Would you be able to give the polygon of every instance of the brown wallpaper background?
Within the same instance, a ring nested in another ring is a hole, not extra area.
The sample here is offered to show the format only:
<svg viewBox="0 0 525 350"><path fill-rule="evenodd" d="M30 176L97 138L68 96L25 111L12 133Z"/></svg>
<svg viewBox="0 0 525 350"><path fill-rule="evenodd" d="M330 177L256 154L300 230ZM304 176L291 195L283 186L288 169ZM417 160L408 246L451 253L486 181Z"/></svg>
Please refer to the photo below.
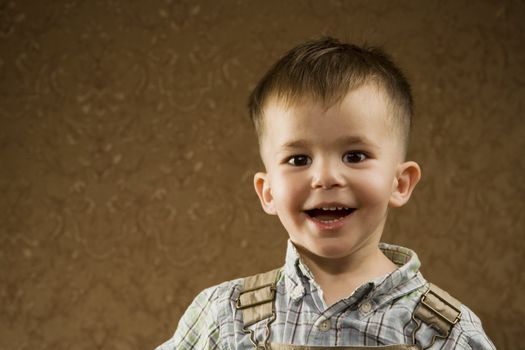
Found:
<svg viewBox="0 0 525 350"><path fill-rule="evenodd" d="M383 240L412 247L419 253L426 277L443 287L476 311L499 349L525 349L522 339L525 328L525 239L524 192L525 6L523 1L205 1L160 0L24 1L0 1L0 349L151 349L171 336L182 312L199 290L222 281L266 270L281 265L287 236L276 219L262 213L252 187L252 174L261 167L255 139L245 108L246 97L258 78L283 51L302 40L324 34L384 46L405 69L413 85L417 109L411 157L421 163L424 175L411 203L391 216Z"/></svg>

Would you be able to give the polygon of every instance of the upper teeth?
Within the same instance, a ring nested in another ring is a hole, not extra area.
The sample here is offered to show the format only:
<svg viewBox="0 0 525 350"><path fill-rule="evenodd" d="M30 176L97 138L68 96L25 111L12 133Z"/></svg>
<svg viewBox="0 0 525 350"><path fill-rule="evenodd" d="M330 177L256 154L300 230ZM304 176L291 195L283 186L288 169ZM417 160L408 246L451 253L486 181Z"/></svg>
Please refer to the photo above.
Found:
<svg viewBox="0 0 525 350"><path fill-rule="evenodd" d="M323 207L320 209L324 210L328 210L331 211L340 210L347 209L344 207Z"/></svg>

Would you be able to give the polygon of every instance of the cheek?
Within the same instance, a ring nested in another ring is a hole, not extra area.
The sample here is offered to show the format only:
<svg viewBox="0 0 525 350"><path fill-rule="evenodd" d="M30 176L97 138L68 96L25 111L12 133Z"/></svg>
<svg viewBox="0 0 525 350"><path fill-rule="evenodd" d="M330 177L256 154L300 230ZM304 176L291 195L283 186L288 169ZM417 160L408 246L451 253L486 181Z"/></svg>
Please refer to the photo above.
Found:
<svg viewBox="0 0 525 350"><path fill-rule="evenodd" d="M304 184L293 176L279 176L274 178L272 182L272 195L274 199L275 203L277 207L282 207L301 206L302 204L303 197L306 192L304 189Z"/></svg>
<svg viewBox="0 0 525 350"><path fill-rule="evenodd" d="M392 188L393 180L389 177L377 172L371 172L354 180L355 188L355 192L361 204L375 205L376 204L382 204L389 200L392 192Z"/></svg>

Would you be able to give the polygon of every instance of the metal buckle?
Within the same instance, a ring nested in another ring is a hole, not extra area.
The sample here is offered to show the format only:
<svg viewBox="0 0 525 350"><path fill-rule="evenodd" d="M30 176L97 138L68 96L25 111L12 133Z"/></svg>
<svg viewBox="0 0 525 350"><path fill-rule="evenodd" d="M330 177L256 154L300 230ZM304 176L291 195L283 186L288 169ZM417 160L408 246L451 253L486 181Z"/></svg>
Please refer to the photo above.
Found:
<svg viewBox="0 0 525 350"><path fill-rule="evenodd" d="M457 324L461 317L461 311L434 292L429 288L424 294L421 299L421 303L427 307L431 310L437 315L444 320L450 324L453 325ZM451 320L434 308L428 303L426 301L427 295L430 293L441 301L458 313L458 314L454 320Z"/></svg>
<svg viewBox="0 0 525 350"><path fill-rule="evenodd" d="M276 288L275 283L271 283L264 285L260 286L250 289L242 291L240 293L236 301L236 310L240 310L252 307L263 304L268 303L273 301L275 297ZM266 299L260 300L250 304L241 305L241 296L248 293L254 292L265 288L270 288L270 296Z"/></svg>

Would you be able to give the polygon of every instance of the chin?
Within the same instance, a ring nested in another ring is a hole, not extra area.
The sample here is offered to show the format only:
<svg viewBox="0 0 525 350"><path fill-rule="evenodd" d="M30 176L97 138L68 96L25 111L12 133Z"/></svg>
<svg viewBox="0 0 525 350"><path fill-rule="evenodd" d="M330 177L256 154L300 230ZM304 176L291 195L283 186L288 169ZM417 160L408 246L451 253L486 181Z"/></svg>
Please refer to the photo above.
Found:
<svg viewBox="0 0 525 350"><path fill-rule="evenodd" d="M351 250L346 247L342 246L341 242L332 242L334 243L323 244L319 244L308 249L312 253L320 257L330 259L336 259L344 257L350 254Z"/></svg>

